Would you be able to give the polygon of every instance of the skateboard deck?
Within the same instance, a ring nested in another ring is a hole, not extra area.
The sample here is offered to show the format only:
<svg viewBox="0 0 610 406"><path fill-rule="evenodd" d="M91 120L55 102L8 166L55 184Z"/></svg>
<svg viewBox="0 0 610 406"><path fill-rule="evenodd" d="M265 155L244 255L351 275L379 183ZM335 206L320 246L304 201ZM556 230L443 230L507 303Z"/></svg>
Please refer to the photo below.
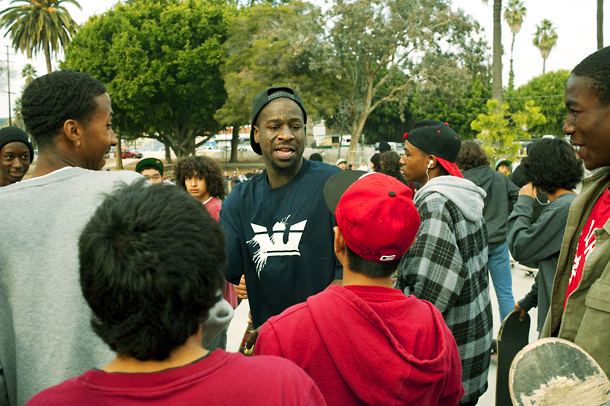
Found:
<svg viewBox="0 0 610 406"><path fill-rule="evenodd" d="M498 334L497 345L498 360L497 364L496 401L496 406L511 406L512 404L509 389L509 372L511 363L518 352L522 350L528 343L529 339L530 318L528 314L521 323L519 319L521 312L516 310L510 313L503 321Z"/></svg>
<svg viewBox="0 0 610 406"><path fill-rule="evenodd" d="M557 338L544 338L530 344L517 354L511 366L509 376L510 395L514 405L523 406L542 406L546 405L561 406L591 406L610 405L610 382L604 372L594 359L580 347L569 341Z"/></svg>

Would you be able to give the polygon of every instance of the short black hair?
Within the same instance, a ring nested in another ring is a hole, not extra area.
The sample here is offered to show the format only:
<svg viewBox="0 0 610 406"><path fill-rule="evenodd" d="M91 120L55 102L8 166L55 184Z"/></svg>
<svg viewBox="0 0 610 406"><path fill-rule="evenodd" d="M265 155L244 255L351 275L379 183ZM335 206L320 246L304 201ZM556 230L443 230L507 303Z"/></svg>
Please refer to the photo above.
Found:
<svg viewBox="0 0 610 406"><path fill-rule="evenodd" d="M400 171L400 157L398 153L392 150L381 153L380 161L381 169L385 171Z"/></svg>
<svg viewBox="0 0 610 406"><path fill-rule="evenodd" d="M179 160L174 169L174 181L179 188L186 190L185 181L186 177L196 174L204 177L207 189L211 197L215 197L221 200L224 200L226 193L224 176L220 167L213 159L207 156L201 156L193 155Z"/></svg>
<svg viewBox="0 0 610 406"><path fill-rule="evenodd" d="M598 98L601 103L606 107L610 102L610 46L601 49L591 54L581 61L572 71L572 75L589 78L592 80L592 84L591 88Z"/></svg>
<svg viewBox="0 0 610 406"><path fill-rule="evenodd" d="M83 296L93 311L92 328L113 351L143 361L167 359L172 351L184 344L189 337L196 334L202 322L208 317L209 311L220 299L219 290L224 282L224 269L226 262L224 247L225 239L221 227L209 214L203 205L185 192L171 185L163 184L150 185L144 178L128 186L124 185L108 196L98 208L84 229L79 239L80 280Z"/></svg>
<svg viewBox="0 0 610 406"><path fill-rule="evenodd" d="M380 161L381 155L380 153L376 153L371 157L370 161L374 164L374 171L377 172L381 170L381 166Z"/></svg>
<svg viewBox="0 0 610 406"><path fill-rule="evenodd" d="M489 166L490 164L488 156L485 150L474 140L467 140L462 142L461 147L455 162L458 167L462 172L481 166Z"/></svg>
<svg viewBox="0 0 610 406"><path fill-rule="evenodd" d="M71 119L87 124L98 107L96 97L106 93L106 88L101 82L86 73L76 72L69 70L62 70L50 73L35 79L25 88L22 97L22 115L25 126L29 133L33 136L41 150L54 148L56 136L64 124L66 120Z"/></svg>
<svg viewBox="0 0 610 406"><path fill-rule="evenodd" d="M147 165L140 167L138 173L142 174L141 173L145 170L149 170L152 169L156 171L157 171L162 177L163 173L158 166L152 165Z"/></svg>
<svg viewBox="0 0 610 406"><path fill-rule="evenodd" d="M353 272L361 274L371 278L384 278L393 274L397 269L402 256L399 257L393 261L387 262L375 262L364 259L357 254L346 245L349 270Z"/></svg>
<svg viewBox="0 0 610 406"><path fill-rule="evenodd" d="M523 158L521 165L525 180L545 193L553 193L560 189L573 190L583 177L583 161L575 155L573 147L567 142L561 139L552 139L542 139L532 144L528 151L528 156Z"/></svg>

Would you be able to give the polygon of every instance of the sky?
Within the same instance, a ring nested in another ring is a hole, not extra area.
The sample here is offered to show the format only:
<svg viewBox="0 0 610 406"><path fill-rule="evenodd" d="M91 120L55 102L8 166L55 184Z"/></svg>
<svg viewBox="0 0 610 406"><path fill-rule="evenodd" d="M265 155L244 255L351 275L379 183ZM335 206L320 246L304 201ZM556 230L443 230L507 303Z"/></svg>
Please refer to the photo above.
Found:
<svg viewBox="0 0 610 406"><path fill-rule="evenodd" d="M514 62L515 82L516 88L542 73L543 61L539 51L532 43L536 27L545 18L552 22L558 35L558 41L547 59L546 72L562 69L570 70L583 59L597 49L596 30L596 0L582 0L577 4L572 0L523 0L527 10L521 30L516 36L514 51ZM5 31L0 31L0 64L6 66L7 44L9 48L11 97L13 108L15 98L19 97L24 83L20 73L26 63L32 63L39 75L46 73L46 64L43 53L30 62L22 53L17 53L10 47L11 43L9 36L4 37ZM480 0L452 0L453 9L460 8L475 19L483 27L485 36L490 47L489 52L491 62L491 50L493 31L493 0L489 0L487 6ZM82 11L70 4L65 5L76 22L83 23L92 15L102 13L112 7L118 0L80 0ZM502 42L504 47L503 64L503 86L507 86L509 73L510 51L512 36L508 25L503 19L502 30ZM7 78L0 79L0 117L7 117L8 110ZM604 8L605 19L604 40L606 45L610 45L610 2L606 0ZM10 0L0 0L0 9L10 6ZM58 68L58 62L53 60L53 69ZM503 6L507 4L508 0L503 0Z"/></svg>

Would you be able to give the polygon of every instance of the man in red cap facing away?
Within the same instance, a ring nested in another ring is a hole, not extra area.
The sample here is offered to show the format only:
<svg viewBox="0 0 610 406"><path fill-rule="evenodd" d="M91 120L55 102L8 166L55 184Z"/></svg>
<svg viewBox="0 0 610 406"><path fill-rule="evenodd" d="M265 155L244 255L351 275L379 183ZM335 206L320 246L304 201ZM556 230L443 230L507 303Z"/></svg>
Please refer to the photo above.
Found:
<svg viewBox="0 0 610 406"><path fill-rule="evenodd" d="M492 339L492 315L489 291L488 260L488 240L483 214L485 191L464 178L455 164L461 145L461 140L455 131L446 123L430 120L416 121L413 128L405 137L405 153L401 160L405 179L409 182L419 182L420 188L415 197L414 202L421 217L421 225L414 245L404 257L399 267L396 287L402 289L406 295L412 295L431 302L439 309L456 340L462 362L463 376L462 381L465 393L460 405L475 405L482 394L486 391Z"/></svg>
<svg viewBox="0 0 610 406"><path fill-rule="evenodd" d="M274 355L290 359L306 371L317 384L329 405L457 405L464 392L461 382L461 366L457 346L439 311L430 303L404 294L393 287L391 278L404 254L413 243L421 221L412 200L412 191L396 179L380 173L367 174L361 171L347 171L331 176L324 187L324 196L329 209L335 214L338 226L334 228L334 250L343 267L343 286L333 285L302 303L289 308L263 325L255 349L254 354Z"/></svg>

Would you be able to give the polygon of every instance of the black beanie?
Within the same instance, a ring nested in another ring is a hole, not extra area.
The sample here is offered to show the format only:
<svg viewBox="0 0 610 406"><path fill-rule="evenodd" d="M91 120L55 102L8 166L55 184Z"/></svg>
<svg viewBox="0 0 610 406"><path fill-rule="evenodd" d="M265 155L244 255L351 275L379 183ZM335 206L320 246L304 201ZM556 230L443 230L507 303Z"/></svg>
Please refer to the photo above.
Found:
<svg viewBox="0 0 610 406"><path fill-rule="evenodd" d="M30 151L30 163L34 160L34 151L33 146L29 140L26 132L17 127L9 126L0 129L0 150L7 144L13 142L21 142L27 145Z"/></svg>

